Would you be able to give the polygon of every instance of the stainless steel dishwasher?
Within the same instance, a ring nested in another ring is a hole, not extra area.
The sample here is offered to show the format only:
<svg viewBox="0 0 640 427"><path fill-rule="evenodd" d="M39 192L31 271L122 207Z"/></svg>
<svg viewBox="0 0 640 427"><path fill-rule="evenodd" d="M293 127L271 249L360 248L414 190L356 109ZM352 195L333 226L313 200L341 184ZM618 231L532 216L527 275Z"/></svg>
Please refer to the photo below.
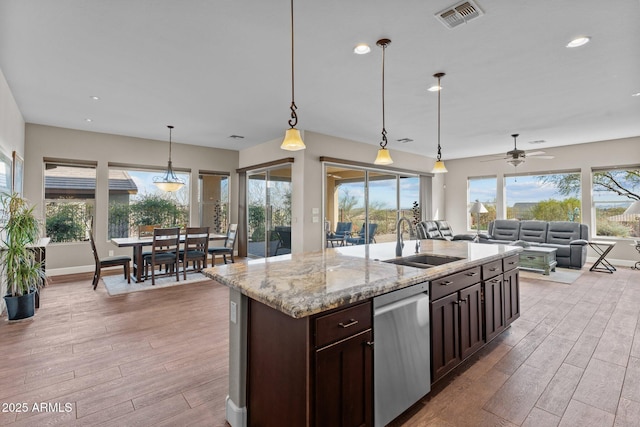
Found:
<svg viewBox="0 0 640 427"><path fill-rule="evenodd" d="M430 333L428 283L422 283L374 298L374 390L375 426L383 427L402 413L430 391Z"/></svg>

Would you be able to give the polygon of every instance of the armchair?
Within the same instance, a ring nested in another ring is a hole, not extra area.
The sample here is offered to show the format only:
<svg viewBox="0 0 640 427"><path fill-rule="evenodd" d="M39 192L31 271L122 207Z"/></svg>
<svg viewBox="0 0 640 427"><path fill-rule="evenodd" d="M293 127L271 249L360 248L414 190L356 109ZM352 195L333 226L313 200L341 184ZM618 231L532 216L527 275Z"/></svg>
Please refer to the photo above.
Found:
<svg viewBox="0 0 640 427"><path fill-rule="evenodd" d="M346 237L345 242L349 244L355 245L359 245L367 243L371 243L375 242L375 232L376 234L378 224L372 223L368 223L368 241L366 241L365 230L365 226L364 223L360 231L357 236L351 237Z"/></svg>

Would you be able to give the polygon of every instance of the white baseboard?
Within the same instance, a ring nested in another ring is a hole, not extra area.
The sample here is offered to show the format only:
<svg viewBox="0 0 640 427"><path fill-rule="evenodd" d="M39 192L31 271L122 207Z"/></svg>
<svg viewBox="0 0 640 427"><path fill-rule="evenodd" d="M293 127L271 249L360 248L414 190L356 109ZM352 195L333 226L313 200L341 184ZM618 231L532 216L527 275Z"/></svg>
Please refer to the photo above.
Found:
<svg viewBox="0 0 640 427"><path fill-rule="evenodd" d="M233 427L247 427L247 411L246 407L240 408L233 402L228 395L226 398L226 419L229 424Z"/></svg>
<svg viewBox="0 0 640 427"><path fill-rule="evenodd" d="M56 268L52 269L50 268L46 268L46 272L47 276L56 276L73 274L84 273L93 273L95 270L95 265L86 265L84 266L76 266L72 267Z"/></svg>

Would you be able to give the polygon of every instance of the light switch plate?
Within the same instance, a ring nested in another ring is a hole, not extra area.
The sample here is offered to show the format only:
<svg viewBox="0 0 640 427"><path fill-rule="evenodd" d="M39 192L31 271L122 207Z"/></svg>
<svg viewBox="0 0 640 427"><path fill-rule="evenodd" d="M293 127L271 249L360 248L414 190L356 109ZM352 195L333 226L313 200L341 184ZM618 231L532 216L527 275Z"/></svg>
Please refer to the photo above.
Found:
<svg viewBox="0 0 640 427"><path fill-rule="evenodd" d="M317 208L312 208L312 214L314 215L318 215L319 213L319 208L315 207Z"/></svg>

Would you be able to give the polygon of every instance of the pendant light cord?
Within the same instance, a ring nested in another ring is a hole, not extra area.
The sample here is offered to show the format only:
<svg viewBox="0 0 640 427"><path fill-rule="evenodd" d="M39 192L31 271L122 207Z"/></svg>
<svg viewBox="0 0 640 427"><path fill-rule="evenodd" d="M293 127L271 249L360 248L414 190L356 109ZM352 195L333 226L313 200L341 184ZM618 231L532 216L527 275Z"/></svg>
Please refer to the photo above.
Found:
<svg viewBox="0 0 640 427"><path fill-rule="evenodd" d="M441 161L441 154L440 135L441 131L440 129L441 125L440 121L441 99L441 93L442 89L441 84L441 78L445 73L439 73L435 75L438 79L438 88L439 86L438 95L438 102L437 121L438 119L437 126L437 140L438 144L437 151L437 161Z"/></svg>
<svg viewBox="0 0 640 427"><path fill-rule="evenodd" d="M382 140L380 144L381 148L386 148L387 142L387 133L385 123L385 53L387 45L386 43L382 45L383 52L382 55L382 125L383 123L382 130Z"/></svg>
<svg viewBox="0 0 640 427"><path fill-rule="evenodd" d="M172 140L172 132L173 126L170 125L166 127L168 127L170 131L170 137L169 141L170 145L169 150L169 162L171 162L171 158Z"/></svg>
<svg viewBox="0 0 640 427"><path fill-rule="evenodd" d="M292 100L290 108L291 112L291 118L288 123L292 129L297 125L298 119L296 111L297 107L294 100L295 99L294 94L294 21L293 0L291 0L291 56L291 84Z"/></svg>

